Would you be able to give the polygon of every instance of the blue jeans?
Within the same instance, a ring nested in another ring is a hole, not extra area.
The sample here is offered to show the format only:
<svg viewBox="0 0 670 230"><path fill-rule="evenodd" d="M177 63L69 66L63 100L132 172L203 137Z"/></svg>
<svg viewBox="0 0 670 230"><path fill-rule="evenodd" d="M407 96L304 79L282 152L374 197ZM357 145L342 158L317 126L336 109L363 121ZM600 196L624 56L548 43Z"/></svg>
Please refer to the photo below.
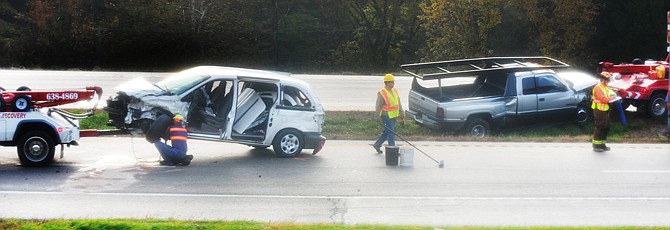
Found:
<svg viewBox="0 0 670 230"><path fill-rule="evenodd" d="M395 146L395 134L392 132L395 132L395 118L393 119L389 118L388 115L384 115L382 116L381 117L382 125L386 127L386 128L382 127L383 129L382 133L380 135L374 144L374 146L379 147L386 141L388 140L388 146Z"/></svg>
<svg viewBox="0 0 670 230"><path fill-rule="evenodd" d="M180 162L184 160L186 155L186 152L168 145L160 141L156 141L154 144L157 149L164 160L170 162Z"/></svg>

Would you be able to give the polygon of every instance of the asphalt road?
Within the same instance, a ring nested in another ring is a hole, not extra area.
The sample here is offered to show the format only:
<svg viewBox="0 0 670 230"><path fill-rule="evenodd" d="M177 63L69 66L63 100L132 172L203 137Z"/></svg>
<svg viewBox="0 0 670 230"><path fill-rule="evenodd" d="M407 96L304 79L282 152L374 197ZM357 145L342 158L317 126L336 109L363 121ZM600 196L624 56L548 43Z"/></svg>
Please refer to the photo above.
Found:
<svg viewBox="0 0 670 230"><path fill-rule="evenodd" d="M670 225L670 146L666 144L611 144L612 152L594 153L588 143L529 143L419 142L413 143L436 159L446 161L444 169L416 150L412 166L387 166L385 156L375 153L367 141L328 141L323 151L313 157L307 150L297 158L288 159L274 157L271 150L257 150L241 145L190 140L190 152L196 157L188 167L158 166L155 148L139 137L99 137L81 139L81 145L67 149L64 157L51 167L29 168L18 166L15 148L0 147L0 218L168 218L192 220L250 220L281 222L355 224L371 223L394 224L523 226L527 225L558 226L589 225L615 226L626 225L647 226Z"/></svg>
<svg viewBox="0 0 670 230"><path fill-rule="evenodd" d="M138 77L143 77L151 82L158 82L172 73L128 72L66 71L41 71L19 70L0 70L0 86L8 90L14 90L21 86L27 86L34 90L79 89L93 85L103 87L102 101L98 102L98 108L102 108L107 98L116 94L114 87ZM292 76L307 82L319 99L326 110L331 111L351 111L355 110L366 111L373 111L377 91L383 87L383 76L339 75L317 75L293 74ZM397 76L396 81L396 87L401 95L401 103L407 106L407 98L412 78L405 76ZM88 108L92 107L94 103L79 103L71 106Z"/></svg>

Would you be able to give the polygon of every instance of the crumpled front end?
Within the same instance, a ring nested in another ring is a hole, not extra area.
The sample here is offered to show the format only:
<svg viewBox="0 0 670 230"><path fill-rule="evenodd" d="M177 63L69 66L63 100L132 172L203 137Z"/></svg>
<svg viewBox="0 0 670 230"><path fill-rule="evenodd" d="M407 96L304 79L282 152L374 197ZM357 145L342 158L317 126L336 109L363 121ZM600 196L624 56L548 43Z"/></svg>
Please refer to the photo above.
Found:
<svg viewBox="0 0 670 230"><path fill-rule="evenodd" d="M182 113L183 108L187 107L187 103L182 102L177 95L169 95L159 88L147 82L141 78L136 78L115 88L118 92L116 96L110 97L107 101L107 106L102 109L108 113L109 119L108 125L114 126L120 129L148 128L152 121L162 114L171 114Z"/></svg>

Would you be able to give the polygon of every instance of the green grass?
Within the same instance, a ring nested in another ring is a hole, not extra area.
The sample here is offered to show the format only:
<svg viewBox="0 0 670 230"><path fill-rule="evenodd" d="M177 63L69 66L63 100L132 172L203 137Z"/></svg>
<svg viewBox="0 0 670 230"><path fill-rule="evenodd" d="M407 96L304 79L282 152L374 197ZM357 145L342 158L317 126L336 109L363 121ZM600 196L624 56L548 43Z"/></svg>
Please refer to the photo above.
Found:
<svg viewBox="0 0 670 230"><path fill-rule="evenodd" d="M505 230L510 229L533 230L547 230L562 229L585 230L598 230L602 229L613 230L642 229L670 229L670 227L652 227L630 226L604 227L582 226L584 227L566 227L562 226L554 227L539 226L521 227L510 226L504 227L455 226L412 226L366 225L308 224L286 223L264 223L252 221L188 221L148 219L144 220L129 219L75 220L18 220L12 219L4 220L0 219L0 229L15 230L21 229L42 230L94 230L98 229L109 230L135 230L172 229L201 229L205 230L232 229L242 229L249 230L262 229L281 230L286 229L319 230L359 229L364 230L387 229L399 230L410 229L424 229L428 230L437 229L466 230L478 229Z"/></svg>
<svg viewBox="0 0 670 230"><path fill-rule="evenodd" d="M477 138L465 136L455 133L447 133L443 131L429 129L408 118L403 125L396 125L396 132L401 136L411 141L421 140L432 141L521 141L544 142L591 142L594 125L590 124L582 127L574 124L569 124L527 128L515 131L505 130L501 133L485 138ZM323 134L329 139L364 140L371 140L376 138L383 129L375 120L373 112L361 111L327 111ZM668 138L657 136L667 127L664 120L654 120L632 114L629 118L627 127L622 126L616 117L612 117L608 141L613 142L636 142L669 143Z"/></svg>
<svg viewBox="0 0 670 230"><path fill-rule="evenodd" d="M99 112L94 115L88 118L80 120L80 125L81 129L91 129L104 130L115 129L115 127L111 126L107 126L106 124L108 120L108 116L106 112Z"/></svg>
<svg viewBox="0 0 670 230"><path fill-rule="evenodd" d="M583 127L571 124L536 128L513 132L506 131L500 134L481 139L442 131L429 129L412 120L407 119L404 125L397 124L396 133L410 141L508 141L557 142L590 142L593 130L593 125L587 125ZM382 128L374 118L374 112L368 111L326 111L323 135L330 140L373 140L381 133ZM666 143L670 142L668 138L657 135L665 129L665 121L648 119L643 117L630 116L627 127L622 126L615 117L612 121L608 141L613 142L628 142L632 143L639 142ZM106 125L108 117L106 112L102 111L91 117L81 120L80 124L82 129L91 129L106 130L115 128Z"/></svg>

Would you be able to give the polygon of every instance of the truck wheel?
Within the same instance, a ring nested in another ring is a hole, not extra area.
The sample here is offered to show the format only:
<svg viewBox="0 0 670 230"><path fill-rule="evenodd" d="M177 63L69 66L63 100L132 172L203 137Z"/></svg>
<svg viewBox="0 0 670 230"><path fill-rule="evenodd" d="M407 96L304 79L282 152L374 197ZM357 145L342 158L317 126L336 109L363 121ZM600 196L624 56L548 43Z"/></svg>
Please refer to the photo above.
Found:
<svg viewBox="0 0 670 230"><path fill-rule="evenodd" d="M13 112L24 112L28 111L32 107L32 103L30 99L27 95L21 94L17 94L12 101L12 108Z"/></svg>
<svg viewBox="0 0 670 230"><path fill-rule="evenodd" d="M17 88L16 91L31 91L31 88L30 88L26 86L21 86Z"/></svg>
<svg viewBox="0 0 670 230"><path fill-rule="evenodd" d="M576 114L576 121L577 125L581 126L585 126L586 125L590 122L592 117L592 113L593 113L591 109L585 105L581 105L577 107Z"/></svg>
<svg viewBox="0 0 670 230"><path fill-rule="evenodd" d="M149 128L145 134L145 138L148 142L153 144L154 142L159 141L162 136L163 138L168 128L172 123L173 122L171 117L167 115L163 114L157 118Z"/></svg>
<svg viewBox="0 0 670 230"><path fill-rule="evenodd" d="M656 119L664 118L667 112L667 109L665 101L665 94L659 93L654 93L650 98L647 108L648 115L653 118Z"/></svg>
<svg viewBox="0 0 670 230"><path fill-rule="evenodd" d="M289 129L288 130L284 130L279 133L274 139L273 143L273 147L275 154L281 157L287 158L294 157L301 153L304 146L303 138L301 133L295 130Z"/></svg>
<svg viewBox="0 0 670 230"><path fill-rule="evenodd" d="M480 137L485 137L490 134L489 133L490 127L489 122L481 118L469 118L467 122L465 128L465 134L469 136Z"/></svg>
<svg viewBox="0 0 670 230"><path fill-rule="evenodd" d="M35 130L26 133L20 138L18 143L17 148L18 155L22 165L27 166L43 166L51 163L54 157L55 151L55 144L53 139L46 132L39 130Z"/></svg>

